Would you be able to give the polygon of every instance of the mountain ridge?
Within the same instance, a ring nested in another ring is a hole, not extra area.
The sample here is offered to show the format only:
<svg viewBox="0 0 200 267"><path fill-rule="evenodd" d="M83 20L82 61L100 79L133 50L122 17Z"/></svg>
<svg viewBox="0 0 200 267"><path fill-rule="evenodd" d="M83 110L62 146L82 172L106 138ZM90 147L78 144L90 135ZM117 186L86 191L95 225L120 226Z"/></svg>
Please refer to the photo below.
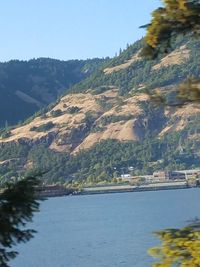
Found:
<svg viewBox="0 0 200 267"><path fill-rule="evenodd" d="M198 40L176 37L174 49L169 55L154 61L145 61L138 55L142 45L142 40L137 42L124 51L117 57L108 62L84 80L70 88L67 94L63 96L53 105L22 125L9 130L0 140L1 151L0 160L4 166L0 174L5 179L33 169L50 170L44 178L48 183L59 181L63 182L88 180L99 181L110 179L120 174L120 169L125 166L133 166L135 174L162 169L183 168L197 166L200 161L200 134L199 107L195 104L190 104L181 108L156 106L144 90L155 90L159 88L169 98L174 96L171 88L190 75L200 75L200 69L197 63L200 58L200 53L197 49L200 45ZM8 152L11 147L14 152ZM9 162L14 157L15 161ZM14 173L13 166L17 169Z"/></svg>
<svg viewBox="0 0 200 267"><path fill-rule="evenodd" d="M47 58L39 58L26 61L12 60L4 63L0 63L0 91L1 95L0 104L0 111L1 115L0 120L0 127L16 124L21 121L29 117L42 108L53 102L71 86L87 77L102 65L108 61L108 59L102 59L74 60L64 61Z"/></svg>

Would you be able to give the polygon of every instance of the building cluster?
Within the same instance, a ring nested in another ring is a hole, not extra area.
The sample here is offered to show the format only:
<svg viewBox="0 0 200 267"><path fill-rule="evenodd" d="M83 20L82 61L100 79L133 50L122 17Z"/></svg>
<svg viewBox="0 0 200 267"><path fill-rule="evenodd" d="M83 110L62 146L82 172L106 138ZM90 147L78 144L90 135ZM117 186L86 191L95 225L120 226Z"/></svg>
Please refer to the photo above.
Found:
<svg viewBox="0 0 200 267"><path fill-rule="evenodd" d="M137 182L141 181L149 183L158 182L162 182L180 180L186 180L186 181L194 179L196 180L200 179L200 169L192 169L194 170L190 170L172 171L157 171L150 175L132 176L132 175L128 173L123 173L121 176L122 181Z"/></svg>

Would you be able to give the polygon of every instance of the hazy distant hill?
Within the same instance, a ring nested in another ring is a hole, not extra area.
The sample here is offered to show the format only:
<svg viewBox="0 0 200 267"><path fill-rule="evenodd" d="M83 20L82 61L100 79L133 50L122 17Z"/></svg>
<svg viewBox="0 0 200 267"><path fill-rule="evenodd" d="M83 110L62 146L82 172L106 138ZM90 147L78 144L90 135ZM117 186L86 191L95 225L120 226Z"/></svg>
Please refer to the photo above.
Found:
<svg viewBox="0 0 200 267"><path fill-rule="evenodd" d="M108 61L108 59L101 59L75 60L63 61L47 58L40 58L27 61L14 60L0 64L0 126L12 125L22 121L43 107L53 102L65 91L71 86L85 78L95 71L104 63Z"/></svg>
<svg viewBox="0 0 200 267"><path fill-rule="evenodd" d="M42 112L22 125L13 129L2 132L0 158L2 180L19 175L19 173L37 169L50 171L44 177L50 183L58 181L65 182L70 180L96 182L111 179L119 175L122 169L132 165L134 174L143 173L149 173L155 170L166 169L190 168L199 166L200 158L200 107L193 104L178 109L173 107L169 108L160 107L153 105L144 89L154 90L159 87L168 97L172 97L169 90L180 81L191 75L200 76L200 70L200 42L196 39L185 39L178 37L175 41L173 50L170 54L155 61L145 61L140 56L140 50L142 46L142 39L129 47L119 55L78 84L70 88L69 92L47 110Z"/></svg>

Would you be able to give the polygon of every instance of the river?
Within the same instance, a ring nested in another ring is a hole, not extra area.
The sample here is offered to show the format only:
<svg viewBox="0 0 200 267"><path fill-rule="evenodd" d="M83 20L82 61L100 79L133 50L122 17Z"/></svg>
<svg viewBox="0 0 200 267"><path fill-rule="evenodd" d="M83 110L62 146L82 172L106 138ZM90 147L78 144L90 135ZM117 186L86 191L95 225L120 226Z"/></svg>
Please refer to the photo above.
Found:
<svg viewBox="0 0 200 267"><path fill-rule="evenodd" d="M146 267L151 266L152 260L146 252L149 247L160 243L154 236L152 232L159 229L184 226L188 220L193 219L200 214L200 189L185 189L183 190L173 190L149 192L111 194L79 196L52 198L47 200L41 204L41 211L35 215L33 223L27 226L39 231L31 241L16 247L20 254L16 259L10 262L11 267Z"/></svg>

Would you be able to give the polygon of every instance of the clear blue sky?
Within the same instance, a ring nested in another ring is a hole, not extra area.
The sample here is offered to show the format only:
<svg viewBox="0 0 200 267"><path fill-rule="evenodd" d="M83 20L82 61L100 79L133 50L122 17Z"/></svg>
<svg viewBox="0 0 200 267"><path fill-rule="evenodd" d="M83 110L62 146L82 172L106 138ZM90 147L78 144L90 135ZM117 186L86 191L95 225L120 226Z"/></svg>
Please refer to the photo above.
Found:
<svg viewBox="0 0 200 267"><path fill-rule="evenodd" d="M150 19L150 13L161 4L159 0L5 0L1 1L0 18L0 34L1 38L0 47L0 61L7 61L11 59L26 59L42 57L48 57L66 60L69 59L83 59L87 58L113 56L121 48L125 48L127 43L132 43L144 35L144 30L138 28L139 26L148 23Z"/></svg>

